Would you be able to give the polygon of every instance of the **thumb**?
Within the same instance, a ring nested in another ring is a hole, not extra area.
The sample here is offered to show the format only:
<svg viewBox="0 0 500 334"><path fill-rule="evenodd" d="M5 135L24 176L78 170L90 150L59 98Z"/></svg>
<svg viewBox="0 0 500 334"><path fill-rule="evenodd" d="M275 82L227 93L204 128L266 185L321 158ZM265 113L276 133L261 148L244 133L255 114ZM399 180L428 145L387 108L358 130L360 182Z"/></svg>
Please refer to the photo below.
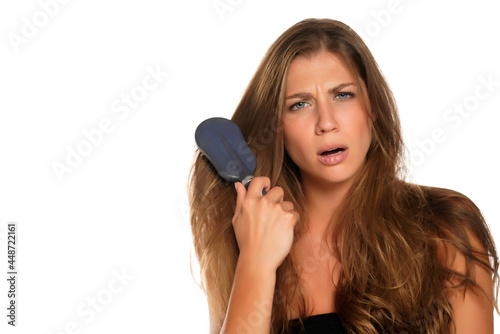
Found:
<svg viewBox="0 0 500 334"><path fill-rule="evenodd" d="M235 216L238 216L240 213L242 209L243 201L246 195L247 190L246 189L241 183L242 182L235 182L235 187L237 194L236 204L235 211Z"/></svg>

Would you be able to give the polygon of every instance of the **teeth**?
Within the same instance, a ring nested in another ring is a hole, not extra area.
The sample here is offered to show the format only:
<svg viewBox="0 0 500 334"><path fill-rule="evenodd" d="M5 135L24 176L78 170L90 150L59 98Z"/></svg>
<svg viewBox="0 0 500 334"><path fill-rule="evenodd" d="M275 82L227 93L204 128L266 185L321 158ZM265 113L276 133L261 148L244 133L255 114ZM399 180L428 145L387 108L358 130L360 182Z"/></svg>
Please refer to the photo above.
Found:
<svg viewBox="0 0 500 334"><path fill-rule="evenodd" d="M336 148L338 149L335 149L321 153L321 155L325 156L329 156L338 154L344 151L344 149L340 148Z"/></svg>

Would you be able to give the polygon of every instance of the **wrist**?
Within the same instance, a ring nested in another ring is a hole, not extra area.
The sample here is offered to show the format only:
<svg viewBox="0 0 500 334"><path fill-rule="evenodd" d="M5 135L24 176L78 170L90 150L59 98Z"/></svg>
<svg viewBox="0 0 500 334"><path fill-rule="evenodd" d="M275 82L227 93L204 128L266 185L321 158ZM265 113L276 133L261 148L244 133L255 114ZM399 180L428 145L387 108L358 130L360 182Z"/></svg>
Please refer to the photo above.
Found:
<svg viewBox="0 0 500 334"><path fill-rule="evenodd" d="M250 254L240 253L237 264L236 270L244 272L247 275L255 276L255 278L269 279L271 277L275 279L276 277L276 272L277 268L272 264L265 261L262 261L251 255Z"/></svg>

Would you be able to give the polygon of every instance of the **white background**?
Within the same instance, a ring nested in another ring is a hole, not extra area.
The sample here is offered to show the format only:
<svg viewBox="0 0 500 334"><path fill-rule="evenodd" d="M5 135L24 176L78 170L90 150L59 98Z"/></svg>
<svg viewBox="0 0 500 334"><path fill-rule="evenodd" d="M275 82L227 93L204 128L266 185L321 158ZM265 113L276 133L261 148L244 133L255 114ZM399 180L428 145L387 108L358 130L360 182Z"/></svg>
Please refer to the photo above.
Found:
<svg viewBox="0 0 500 334"><path fill-rule="evenodd" d="M0 6L0 118L0 278L7 275L6 233L8 221L18 223L18 327L7 326L7 279L0 279L0 332L37 333L208 333L206 300L192 279L189 265L192 250L186 193L187 177L195 148L194 131L199 122L213 116L230 117L267 48L284 30L305 17L326 17L341 20L363 35L394 92L399 105L404 133L410 153L421 159L413 163L413 180L418 183L455 189L469 196L482 210L498 243L500 239L498 152L500 115L500 60L498 8L493 8L492 1L459 1L401 0L389 16L393 1L307 1L220 0L229 7L223 13L216 11L213 0L178 1L95 1L3 1ZM96 129L103 119L109 119L114 126L79 164L59 180L53 168L54 162L65 164L69 149L75 149L87 139L82 132ZM168 73L157 87L148 93L127 116L114 112L123 94L139 93L148 68ZM470 114L452 122L443 119L448 109L469 103ZM486 94L480 78L497 83L487 97L475 99L476 89ZM445 142L428 144L435 129L441 129ZM52 3L52 17L43 13L42 4ZM114 280L117 272L125 272L126 283ZM91 311L91 298L97 299L99 311ZM27 21L41 26L30 32ZM426 154L416 142L427 143Z"/></svg>

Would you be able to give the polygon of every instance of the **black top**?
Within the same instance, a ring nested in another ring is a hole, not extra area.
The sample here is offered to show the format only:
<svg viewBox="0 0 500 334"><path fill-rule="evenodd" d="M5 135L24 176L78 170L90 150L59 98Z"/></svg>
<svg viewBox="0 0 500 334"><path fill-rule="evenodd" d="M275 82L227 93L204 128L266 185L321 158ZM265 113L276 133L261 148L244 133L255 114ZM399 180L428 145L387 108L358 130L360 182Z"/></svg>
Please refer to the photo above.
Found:
<svg viewBox="0 0 500 334"><path fill-rule="evenodd" d="M323 314L315 315L308 317L303 320L305 331L303 333L300 323L297 319L292 320L292 325L291 334L321 334L325 333L332 334L347 334L347 333L343 326L337 313L329 313Z"/></svg>

